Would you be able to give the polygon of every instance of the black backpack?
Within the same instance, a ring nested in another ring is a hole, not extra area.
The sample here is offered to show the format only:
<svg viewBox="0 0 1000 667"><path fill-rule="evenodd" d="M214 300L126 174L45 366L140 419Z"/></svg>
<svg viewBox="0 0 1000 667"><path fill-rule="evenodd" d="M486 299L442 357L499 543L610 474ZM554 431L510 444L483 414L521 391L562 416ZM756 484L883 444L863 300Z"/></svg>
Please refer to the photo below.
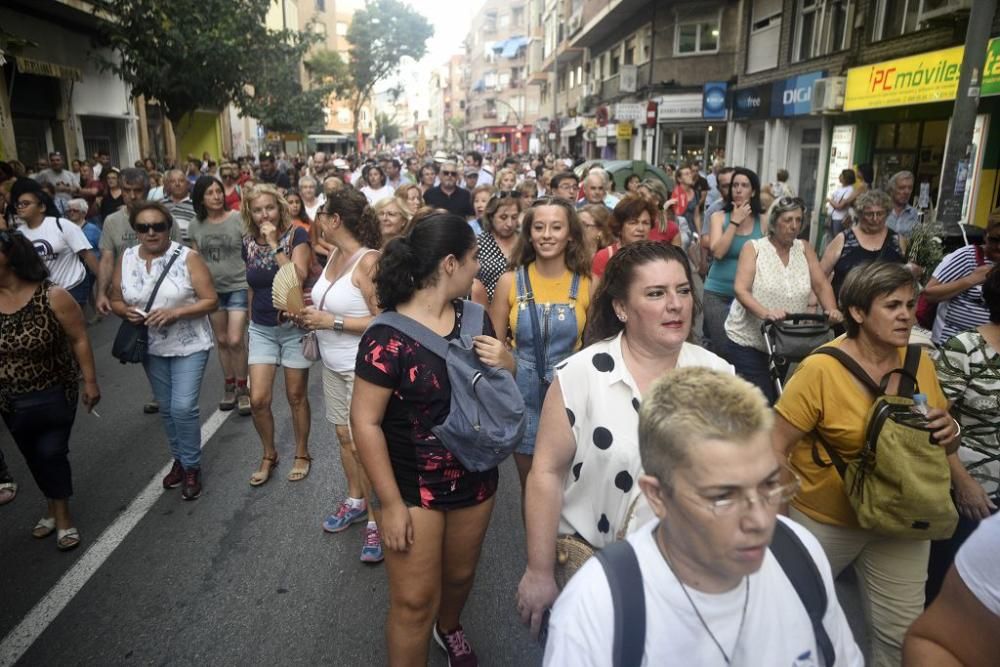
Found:
<svg viewBox="0 0 1000 667"><path fill-rule="evenodd" d="M646 629L645 596L634 592L643 590L643 581L637 558L631 544L625 539L598 550L595 555L603 567L610 587L614 609L613 667L638 667L642 662ZM823 625L823 621L828 605L825 585L812 557L795 532L779 519L776 524L770 550L791 582L808 613L818 647L823 656L826 667L833 667L836 657L834 647Z"/></svg>

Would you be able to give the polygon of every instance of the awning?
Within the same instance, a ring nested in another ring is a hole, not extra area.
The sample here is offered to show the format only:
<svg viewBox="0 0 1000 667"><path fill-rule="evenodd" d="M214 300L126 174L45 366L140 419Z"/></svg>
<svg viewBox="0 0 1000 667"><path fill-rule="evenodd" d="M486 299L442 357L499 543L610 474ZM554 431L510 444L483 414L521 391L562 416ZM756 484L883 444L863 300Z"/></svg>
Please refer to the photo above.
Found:
<svg viewBox="0 0 1000 667"><path fill-rule="evenodd" d="M481 92L485 90L485 83L483 79L481 79L476 81L472 88L472 92Z"/></svg>
<svg viewBox="0 0 1000 667"><path fill-rule="evenodd" d="M330 134L309 134L308 139L317 143L329 144L342 143L346 143L351 140L346 135L338 133L332 133Z"/></svg>
<svg viewBox="0 0 1000 667"><path fill-rule="evenodd" d="M19 72L23 74L27 74L67 79L74 81L82 81L82 74L80 69L73 67L65 66L18 56L15 61Z"/></svg>
<svg viewBox="0 0 1000 667"><path fill-rule="evenodd" d="M530 42L530 38L522 36L517 36L509 39L502 43L503 47L501 55L503 58L512 59L518 57L518 52Z"/></svg>
<svg viewBox="0 0 1000 667"><path fill-rule="evenodd" d="M562 136L572 136L576 135L578 131L581 127L581 123L579 120L575 120L562 127L560 132Z"/></svg>

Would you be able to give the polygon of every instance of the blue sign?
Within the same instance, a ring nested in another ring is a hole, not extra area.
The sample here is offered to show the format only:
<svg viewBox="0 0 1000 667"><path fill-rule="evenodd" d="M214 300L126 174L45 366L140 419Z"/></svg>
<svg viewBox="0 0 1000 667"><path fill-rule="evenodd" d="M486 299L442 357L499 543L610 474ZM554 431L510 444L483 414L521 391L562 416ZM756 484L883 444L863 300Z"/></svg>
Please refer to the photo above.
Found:
<svg viewBox="0 0 1000 667"><path fill-rule="evenodd" d="M809 114L811 110L811 97L813 83L824 76L823 70L800 75L774 83L771 98L771 117L789 117Z"/></svg>
<svg viewBox="0 0 1000 667"><path fill-rule="evenodd" d="M705 82L703 89L703 118L708 119L725 120L727 115L726 102L727 82Z"/></svg>
<svg viewBox="0 0 1000 667"><path fill-rule="evenodd" d="M771 93L772 87L768 85L763 85L734 91L733 102L733 118L738 119L765 119L770 117L771 107Z"/></svg>

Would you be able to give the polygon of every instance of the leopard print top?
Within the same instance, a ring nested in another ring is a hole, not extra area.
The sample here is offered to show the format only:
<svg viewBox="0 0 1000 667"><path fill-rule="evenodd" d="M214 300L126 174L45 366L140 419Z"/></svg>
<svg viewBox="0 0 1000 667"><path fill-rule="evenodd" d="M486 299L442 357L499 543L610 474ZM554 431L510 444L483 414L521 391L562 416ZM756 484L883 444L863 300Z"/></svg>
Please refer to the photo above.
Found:
<svg viewBox="0 0 1000 667"><path fill-rule="evenodd" d="M69 340L50 306L48 291L54 284L47 280L39 285L31 299L19 310L10 314L0 313L0 412L9 412L11 397L64 385L67 399L74 406L78 398L80 370L70 347Z"/></svg>

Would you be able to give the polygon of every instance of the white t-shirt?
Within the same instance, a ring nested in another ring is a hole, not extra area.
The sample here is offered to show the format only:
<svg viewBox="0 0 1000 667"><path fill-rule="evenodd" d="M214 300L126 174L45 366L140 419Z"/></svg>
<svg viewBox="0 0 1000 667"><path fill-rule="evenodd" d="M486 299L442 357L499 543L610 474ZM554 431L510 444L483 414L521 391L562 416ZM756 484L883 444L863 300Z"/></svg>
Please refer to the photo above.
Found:
<svg viewBox="0 0 1000 667"><path fill-rule="evenodd" d="M382 188L374 189L369 186L365 186L361 188L361 192L366 196L370 204L374 204L380 200L394 196L394 189L388 185L384 185Z"/></svg>
<svg viewBox="0 0 1000 667"><path fill-rule="evenodd" d="M563 504L558 532L569 534L577 533L594 546L601 547L615 541L617 532L626 526L630 533L654 516L636 484L642 469L638 446L638 409L642 396L623 360L620 335L592 344L555 366L564 403L568 413L576 446L573 462L563 488ZM684 343L675 367L704 367L731 374L735 373L733 366L714 354L690 343Z"/></svg>
<svg viewBox="0 0 1000 667"><path fill-rule="evenodd" d="M308 206L303 203L307 215L311 221L315 221L317 212L318 212L325 202L325 195L321 193L315 198L313 206Z"/></svg>
<svg viewBox="0 0 1000 667"><path fill-rule="evenodd" d="M708 595L687 587L694 604L734 665L819 666L823 661L815 640L808 613L787 576L769 550L760 570L730 592ZM647 626L643 666L674 665L725 666L723 656L699 620L678 581L664 561L653 534L658 522L654 519L627 538L635 549L643 579ZM545 666L611 666L614 635L614 608L605 572L597 559L591 559L579 570L556 601L551 616L544 660ZM861 666L865 663L837 599L829 564L819 543L807 530L784 517L778 517L794 530L813 558L821 574L829 602L823 622L835 650L837 666ZM748 584L750 588L743 630L739 630Z"/></svg>
<svg viewBox="0 0 1000 667"><path fill-rule="evenodd" d="M1000 560L997 556L1000 552L1000 514L996 514L982 521L978 527L961 547L955 559L956 570L964 583L976 598L995 615L1000 616Z"/></svg>
<svg viewBox="0 0 1000 667"><path fill-rule="evenodd" d="M848 185L838 189L832 194L831 199L839 204L848 198L853 193L854 189L854 185ZM830 205L829 210L830 218L834 221L841 221L848 216L849 210L847 209L835 209Z"/></svg>
<svg viewBox="0 0 1000 667"><path fill-rule="evenodd" d="M58 222L55 217L46 217L38 228L32 229L26 224L20 226L19 231L30 240L49 271L51 280L56 284L66 289L75 288L86 276L86 268L77 253L93 248L81 228L70 220L64 219Z"/></svg>

